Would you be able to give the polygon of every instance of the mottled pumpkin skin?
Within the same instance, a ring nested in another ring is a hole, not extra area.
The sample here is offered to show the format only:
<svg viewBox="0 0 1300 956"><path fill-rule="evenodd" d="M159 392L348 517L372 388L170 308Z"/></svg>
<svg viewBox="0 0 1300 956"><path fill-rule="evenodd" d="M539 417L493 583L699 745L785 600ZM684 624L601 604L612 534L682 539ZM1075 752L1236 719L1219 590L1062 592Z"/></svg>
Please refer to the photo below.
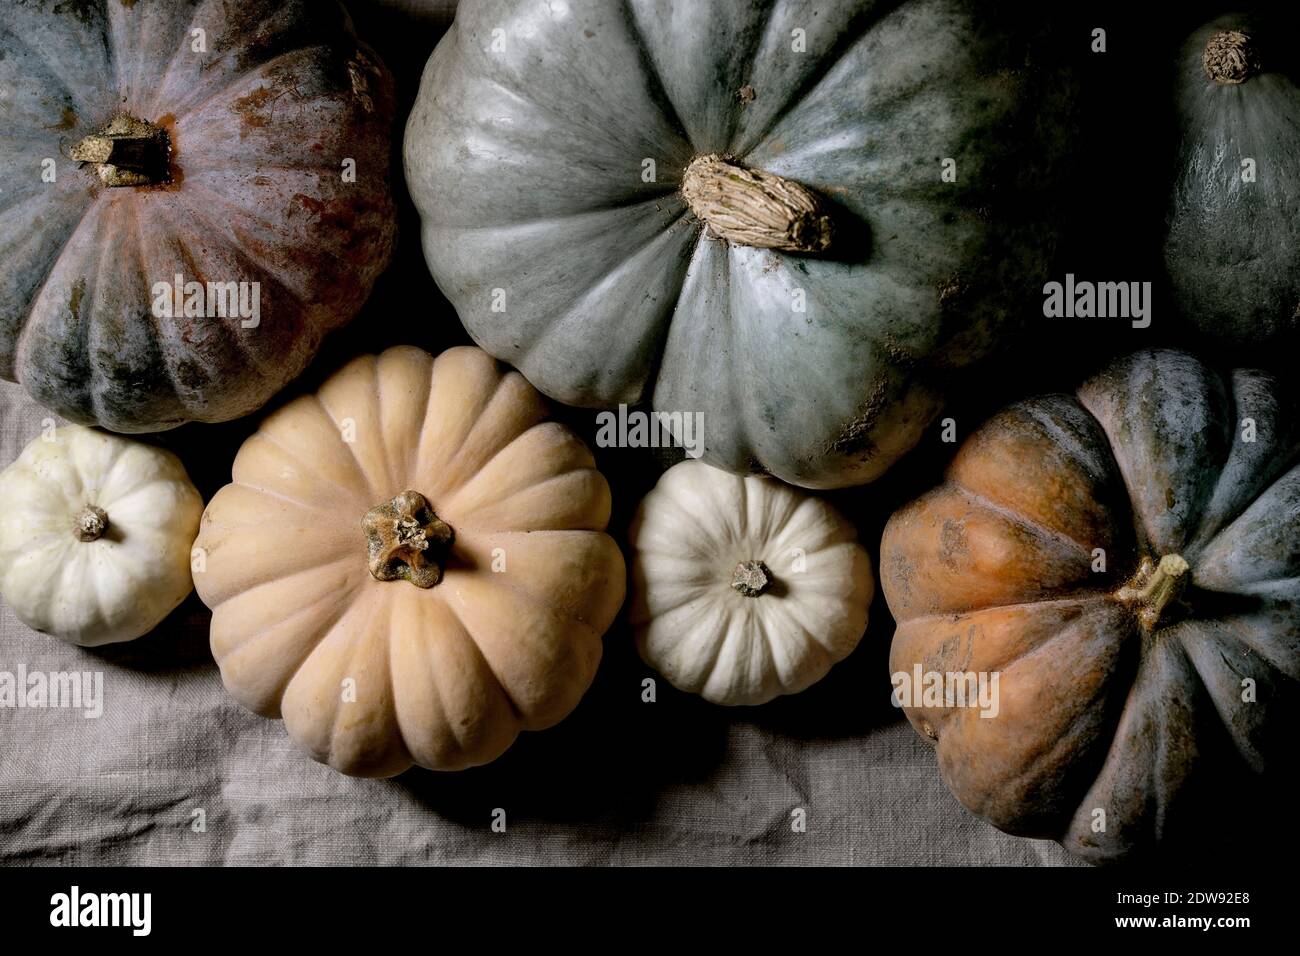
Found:
<svg viewBox="0 0 1300 956"><path fill-rule="evenodd" d="M1164 257L1178 305L1188 322L1216 341L1238 346L1294 345L1300 328L1300 96L1293 30L1238 13L1210 22L1191 36L1180 53L1175 93L1178 121L1182 133ZM1209 78L1201 62L1208 39L1217 32L1230 30L1246 31L1258 42L1263 71L1238 84L1223 85ZM1242 162L1253 159L1255 181L1244 181Z"/></svg>
<svg viewBox="0 0 1300 956"><path fill-rule="evenodd" d="M794 485L835 488L870 481L912 446L938 410L943 375L988 353L1012 311L1037 298L1053 235L1048 212L1070 126L1063 118L1072 84L1036 60L1033 11L958 0L914 0L890 5L861 0L651 0L518 3L513 0L467 0L428 63L404 140L406 176L422 218L425 259L471 335L488 352L518 367L542 392L569 404L595 407L647 401L659 410L703 412L706 462L739 473L766 471ZM837 236L828 252L808 256L710 239L679 191L687 164L712 153L804 185L829 202ZM956 182L941 181L943 158L956 160Z"/></svg>
<svg viewBox="0 0 1300 956"><path fill-rule="evenodd" d="M1050 395L1013 405L980 428L954 457L945 483L897 512L886 526L881 553L882 587L898 624L891 650L891 671L999 672L1001 712L989 719L970 707L906 707L909 721L936 744L941 773L961 803L1007 832L1059 840L1068 850L1098 863L1152 852L1179 831L1192 795L1211 786L1227 796L1209 827L1228 827L1250 798L1250 773L1293 752L1300 656L1300 444L1295 400L1271 375L1246 369L1220 373L1182 352L1151 351L1124 358L1070 395ZM1179 554L1190 564L1191 583L1149 632L1117 594L1143 558ZM1255 681L1256 702L1242 702L1244 678ZM1246 419L1254 420L1256 441L1244 441ZM1094 832L1097 809L1105 810L1105 832ZM1105 570L1097 570L1094 549L1105 549Z"/></svg>
<svg viewBox="0 0 1300 956"><path fill-rule="evenodd" d="M356 37L341 6L304 0L160 0L69 2L22 0L6 4L0 31L0 152L0 376L20 382L38 402L74 421L126 432L162 430L190 420L223 421L254 411L306 366L326 333L352 318L391 253L396 226L388 184L392 83L384 67ZM164 128L172 145L170 183L140 187L104 187L93 170L68 159L70 147L123 111ZM260 282L260 325L244 329L239 318L155 318L153 286L179 275L198 282ZM343 182L343 159L356 160L356 182ZM56 182L42 181L42 162L55 161ZM206 52L193 51L194 30L201 30Z"/></svg>

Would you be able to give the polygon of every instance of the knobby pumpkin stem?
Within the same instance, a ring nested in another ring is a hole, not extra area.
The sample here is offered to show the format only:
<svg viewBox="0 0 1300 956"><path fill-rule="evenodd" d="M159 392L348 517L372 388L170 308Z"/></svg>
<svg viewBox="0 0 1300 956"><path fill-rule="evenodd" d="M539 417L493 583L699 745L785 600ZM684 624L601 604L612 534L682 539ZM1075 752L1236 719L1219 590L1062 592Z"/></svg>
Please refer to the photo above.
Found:
<svg viewBox="0 0 1300 956"><path fill-rule="evenodd" d="M424 495L408 490L371 509L363 518L363 527L367 540L370 573L379 581L405 580L418 588L431 588L441 580L445 563L454 540L454 530L434 513Z"/></svg>
<svg viewBox="0 0 1300 956"><path fill-rule="evenodd" d="M1228 85L1238 85L1260 72L1262 68L1256 45L1247 33L1237 30L1215 32L1207 42L1203 57L1203 67L1208 77L1219 84Z"/></svg>
<svg viewBox="0 0 1300 956"><path fill-rule="evenodd" d="M751 561L739 562L733 573L731 587L746 597L757 597L763 594L772 586L774 579L768 567L761 561Z"/></svg>
<svg viewBox="0 0 1300 956"><path fill-rule="evenodd" d="M107 187L142 186L157 185L169 181L171 143L163 127L122 113L115 117L99 131L85 137L71 148L71 158L76 161L96 165L99 178Z"/></svg>
<svg viewBox="0 0 1300 956"><path fill-rule="evenodd" d="M88 543L100 539L106 532L109 525L108 515L103 509L93 505L87 504L74 516L74 533L79 541Z"/></svg>
<svg viewBox="0 0 1300 956"><path fill-rule="evenodd" d="M822 252L831 245L832 225L818 196L802 185L775 174L749 168L715 154L697 156L684 171L681 191L692 212L719 238L743 245L795 252Z"/></svg>
<svg viewBox="0 0 1300 956"><path fill-rule="evenodd" d="M1166 606L1185 589L1190 579L1188 562L1178 554L1167 554L1157 564L1144 557L1132 579L1115 593L1116 598L1135 610L1145 630L1149 632L1155 629Z"/></svg>

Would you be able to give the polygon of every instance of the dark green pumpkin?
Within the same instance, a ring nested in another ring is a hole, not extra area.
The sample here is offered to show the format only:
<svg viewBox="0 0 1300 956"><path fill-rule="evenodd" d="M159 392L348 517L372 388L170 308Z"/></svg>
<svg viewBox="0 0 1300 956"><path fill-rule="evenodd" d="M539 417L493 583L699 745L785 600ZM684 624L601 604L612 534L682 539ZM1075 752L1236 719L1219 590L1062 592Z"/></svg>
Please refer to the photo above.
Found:
<svg viewBox="0 0 1300 956"><path fill-rule="evenodd" d="M1206 24L1192 35L1180 52L1175 95L1181 138L1165 253L1167 267L1178 306L1187 321L1214 340L1244 347L1294 342L1300 326L1300 88L1296 81L1295 35L1279 23L1235 13Z"/></svg>

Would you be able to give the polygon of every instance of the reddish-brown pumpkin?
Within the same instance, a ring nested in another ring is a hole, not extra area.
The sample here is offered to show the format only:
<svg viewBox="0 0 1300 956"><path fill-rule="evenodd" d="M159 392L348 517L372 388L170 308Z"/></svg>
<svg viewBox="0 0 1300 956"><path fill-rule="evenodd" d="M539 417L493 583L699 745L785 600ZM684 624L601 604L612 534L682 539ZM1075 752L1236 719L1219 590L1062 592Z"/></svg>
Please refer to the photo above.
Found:
<svg viewBox="0 0 1300 956"><path fill-rule="evenodd" d="M75 421L127 432L161 430L189 420L223 421L255 410L307 365L324 335L353 317L389 258L396 228L387 178L393 102L391 76L356 36L339 4L288 0L178 0L166 3L6 3L0 50L0 377L20 382L38 402ZM167 316L159 289L176 285L181 275L182 315ZM230 288L243 292L245 311L231 316ZM187 283L201 283L204 295L194 296Z"/></svg>

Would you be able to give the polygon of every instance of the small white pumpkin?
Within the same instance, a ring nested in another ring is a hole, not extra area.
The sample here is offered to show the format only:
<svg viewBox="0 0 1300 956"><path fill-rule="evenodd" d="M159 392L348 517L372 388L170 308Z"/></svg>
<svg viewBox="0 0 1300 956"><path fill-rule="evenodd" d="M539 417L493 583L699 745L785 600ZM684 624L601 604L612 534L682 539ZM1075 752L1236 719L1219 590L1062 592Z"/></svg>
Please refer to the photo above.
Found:
<svg viewBox="0 0 1300 956"><path fill-rule="evenodd" d="M81 426L67 426L31 442L14 463L0 473L0 594L27 626L79 645L94 646L131 640L148 633L192 591L191 552L204 503L178 458L166 450Z"/></svg>
<svg viewBox="0 0 1300 956"><path fill-rule="evenodd" d="M852 525L826 502L768 477L738 477L694 460L670 468L639 505L629 536L634 594L630 617L641 657L679 689L722 705L754 705L807 689L853 651L863 634L874 589L871 562Z"/></svg>

